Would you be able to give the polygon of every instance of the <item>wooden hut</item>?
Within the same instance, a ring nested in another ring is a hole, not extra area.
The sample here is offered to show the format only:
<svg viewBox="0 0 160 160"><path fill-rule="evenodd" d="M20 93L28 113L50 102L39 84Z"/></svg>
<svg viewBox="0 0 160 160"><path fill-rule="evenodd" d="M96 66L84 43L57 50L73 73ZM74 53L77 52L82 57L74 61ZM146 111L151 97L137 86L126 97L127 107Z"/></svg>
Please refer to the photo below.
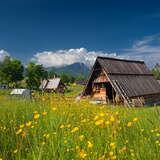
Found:
<svg viewBox="0 0 160 160"><path fill-rule="evenodd" d="M40 89L43 91L49 92L64 93L66 87L64 83L63 84L60 78L53 78L51 79L43 80L40 86Z"/></svg>
<svg viewBox="0 0 160 160"><path fill-rule="evenodd" d="M138 106L149 105L160 102L160 85L153 76L143 61L128 60L112 58L104 57L97 57L97 58L91 72L81 97L89 97L93 100L105 102L109 102L120 103L125 104L129 106Z"/></svg>

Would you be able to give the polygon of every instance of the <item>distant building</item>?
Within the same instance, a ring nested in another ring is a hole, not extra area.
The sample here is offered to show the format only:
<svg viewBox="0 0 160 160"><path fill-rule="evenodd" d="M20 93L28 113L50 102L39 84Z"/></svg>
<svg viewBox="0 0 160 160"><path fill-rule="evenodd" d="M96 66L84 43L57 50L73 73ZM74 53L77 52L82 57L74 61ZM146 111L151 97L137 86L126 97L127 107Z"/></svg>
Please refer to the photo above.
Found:
<svg viewBox="0 0 160 160"><path fill-rule="evenodd" d="M93 67L85 87L83 93L82 92L82 97L90 97L92 101L93 100L98 101L121 104L124 104L128 106L138 106L149 105L160 102L160 85L153 76L143 61L128 60L112 58L102 57L97 57L96 61Z"/></svg>
<svg viewBox="0 0 160 160"><path fill-rule="evenodd" d="M10 95L19 97L30 98L31 94L31 91L28 89L13 89L10 94Z"/></svg>
<svg viewBox="0 0 160 160"><path fill-rule="evenodd" d="M63 84L60 78L53 78L51 79L43 80L39 88L43 91L49 92L64 93L66 87L64 83Z"/></svg>
<svg viewBox="0 0 160 160"><path fill-rule="evenodd" d="M8 85L4 84L0 84L0 89L8 89Z"/></svg>

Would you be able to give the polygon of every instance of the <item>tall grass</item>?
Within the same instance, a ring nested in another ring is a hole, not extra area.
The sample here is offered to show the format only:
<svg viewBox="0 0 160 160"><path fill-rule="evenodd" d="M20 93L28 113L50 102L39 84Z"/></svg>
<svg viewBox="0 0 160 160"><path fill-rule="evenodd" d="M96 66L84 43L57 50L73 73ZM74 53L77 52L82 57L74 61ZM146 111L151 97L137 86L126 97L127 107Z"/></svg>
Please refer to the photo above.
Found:
<svg viewBox="0 0 160 160"><path fill-rule="evenodd" d="M82 159L93 160L118 159L123 160L156 160L160 159L160 111L160 107L133 108L131 109L120 106L93 105L86 101L75 102L73 98L65 96L42 95L35 95L35 98L31 100L25 100L18 98L13 98L2 95L0 97L0 158L3 160L10 160L15 159L20 160L24 159L31 160L76 160Z"/></svg>

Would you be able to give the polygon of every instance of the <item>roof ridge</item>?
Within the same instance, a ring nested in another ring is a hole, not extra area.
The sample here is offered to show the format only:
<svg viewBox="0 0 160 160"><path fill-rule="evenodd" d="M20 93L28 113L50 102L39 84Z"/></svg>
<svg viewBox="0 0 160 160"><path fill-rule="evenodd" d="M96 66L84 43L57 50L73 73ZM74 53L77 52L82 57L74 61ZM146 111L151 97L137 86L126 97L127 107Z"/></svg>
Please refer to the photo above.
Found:
<svg viewBox="0 0 160 160"><path fill-rule="evenodd" d="M131 62L140 63L144 63L144 61L142 60L133 60L127 59L123 59L112 57L107 57L103 56L105 57L101 56L97 56L97 60L98 58L102 59L106 59L120 61Z"/></svg>

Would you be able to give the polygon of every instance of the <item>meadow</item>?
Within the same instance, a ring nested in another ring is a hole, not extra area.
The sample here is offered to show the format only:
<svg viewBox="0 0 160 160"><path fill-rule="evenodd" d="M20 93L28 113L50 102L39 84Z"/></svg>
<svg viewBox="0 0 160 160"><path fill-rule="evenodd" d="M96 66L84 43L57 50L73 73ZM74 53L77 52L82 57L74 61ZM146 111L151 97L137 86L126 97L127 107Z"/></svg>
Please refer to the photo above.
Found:
<svg viewBox="0 0 160 160"><path fill-rule="evenodd" d="M75 96L82 88L74 86L66 95L44 94L35 93L32 99L30 100L19 98L13 98L7 95L9 93L0 91L0 160L78 160L82 159L91 160L160 160L160 107L127 108L123 106L101 105L90 104L87 100L83 100L80 102L75 102Z"/></svg>

